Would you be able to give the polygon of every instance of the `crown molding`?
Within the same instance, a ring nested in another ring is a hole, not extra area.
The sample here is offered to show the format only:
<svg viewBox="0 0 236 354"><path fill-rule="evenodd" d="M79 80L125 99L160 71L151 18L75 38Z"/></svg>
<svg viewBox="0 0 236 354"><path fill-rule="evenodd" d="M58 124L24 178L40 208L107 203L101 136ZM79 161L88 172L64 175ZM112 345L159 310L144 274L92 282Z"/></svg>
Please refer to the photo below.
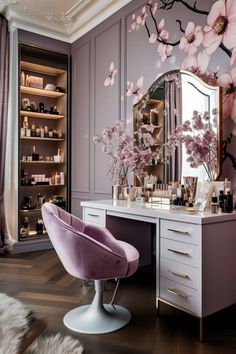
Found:
<svg viewBox="0 0 236 354"><path fill-rule="evenodd" d="M0 13L3 13L8 20L11 26L49 37L67 42L72 43L96 26L128 3L133 0L78 0L74 5L58 15L58 11L56 12L45 13L42 8L40 10L25 6L24 5L22 0L0 0Z"/></svg>

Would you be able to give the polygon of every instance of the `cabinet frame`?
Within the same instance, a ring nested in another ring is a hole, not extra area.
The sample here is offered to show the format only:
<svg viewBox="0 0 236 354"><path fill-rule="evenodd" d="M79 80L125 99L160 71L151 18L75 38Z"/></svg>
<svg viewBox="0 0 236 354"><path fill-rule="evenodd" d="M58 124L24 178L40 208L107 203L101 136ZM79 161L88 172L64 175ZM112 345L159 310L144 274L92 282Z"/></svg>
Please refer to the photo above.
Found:
<svg viewBox="0 0 236 354"><path fill-rule="evenodd" d="M20 239L20 230L23 219L22 215L27 216L34 214L41 215L41 211L36 208L32 210L23 210L21 206L24 195L23 190L32 190L36 196L38 190L43 189L42 195L45 189L58 191L52 194L61 194L62 187L64 190L63 195L66 201L66 210L70 212L71 208L71 177L70 154L71 150L70 143L71 135L70 108L71 100L70 96L71 86L71 58L69 54L63 53L59 53L43 48L33 46L27 43L20 42L18 45L18 78L19 82L18 87L18 123L19 121L18 130L18 190L18 230L17 241L24 249L23 242L28 248L27 244L35 246L30 246L30 250L38 249L42 249L42 241L48 240L45 244L45 248L48 248L48 243L51 244L48 238L38 236L30 237L26 239ZM58 143L63 144L65 153L64 160L60 162L52 161L22 161L22 143L33 144L44 144L44 142L50 145L55 143L55 149L58 150ZM30 121L45 120L45 122L38 125L47 125L46 121L50 121L52 125L58 127L58 123L63 120L65 137L59 138L21 137L20 131L23 116L28 116L29 125L31 125ZM21 186L21 170L25 168L31 169L33 174L38 168L42 170L51 171L54 169L59 172L64 170L65 176L65 185L33 185ZM59 114L44 113L33 111L23 110L21 103L22 94L25 94L36 96L46 100L61 98L65 101L60 104L65 106L65 113ZM65 74L65 85L57 85L65 87L63 92L52 91L25 86L21 85L21 70L33 75L38 76L45 75L55 80L58 75ZM22 52L26 47L26 53L40 51L46 53L43 59L36 55L31 59L25 59L27 55L22 56ZM52 58L56 58L55 64Z"/></svg>

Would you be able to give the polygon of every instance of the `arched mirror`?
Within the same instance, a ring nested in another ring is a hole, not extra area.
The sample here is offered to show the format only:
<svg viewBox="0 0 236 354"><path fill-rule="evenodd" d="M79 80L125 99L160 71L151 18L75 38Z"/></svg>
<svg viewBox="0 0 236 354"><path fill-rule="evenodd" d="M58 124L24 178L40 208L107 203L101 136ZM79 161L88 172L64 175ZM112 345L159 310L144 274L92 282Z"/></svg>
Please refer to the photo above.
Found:
<svg viewBox="0 0 236 354"><path fill-rule="evenodd" d="M214 151L216 160L212 172L213 179L218 178L220 171L220 154L221 126L219 121L220 113L220 88L217 86L212 86L202 81L199 77L188 71L182 70L175 70L166 73L156 80L137 104L133 106L134 138L139 130L151 132L154 142L152 149L158 151L163 148L163 144L168 143L168 139L175 129L187 121L191 122L193 118L193 111L198 111L203 117L205 112L209 112L208 123L212 128L215 139ZM194 176L198 177L198 181L203 181L209 179L205 169L203 165L197 168L191 167L186 152L186 144L179 144L168 159L168 163L163 162L165 158L161 161L157 159L152 161L145 169L148 173L156 176L161 182L166 183L170 181L182 181L183 176ZM190 134L195 136L194 123L192 126L193 130ZM212 115L213 111L218 114Z"/></svg>

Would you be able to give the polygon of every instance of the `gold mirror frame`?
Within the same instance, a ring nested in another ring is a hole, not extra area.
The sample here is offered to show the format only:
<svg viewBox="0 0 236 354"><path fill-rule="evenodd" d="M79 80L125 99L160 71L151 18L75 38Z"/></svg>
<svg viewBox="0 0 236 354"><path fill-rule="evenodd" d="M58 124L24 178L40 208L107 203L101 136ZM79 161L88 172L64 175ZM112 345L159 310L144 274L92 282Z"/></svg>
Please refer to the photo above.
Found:
<svg viewBox="0 0 236 354"><path fill-rule="evenodd" d="M192 72L180 69L176 69L165 73L156 79L139 101L133 107L133 123L134 139L138 128L142 127L146 128L145 126L152 123L152 122L157 123L155 120L155 111L159 113L160 123L162 117L163 141L159 142L163 144L167 142L168 130L169 122L166 121L170 119L166 113L168 104L171 109L171 104L169 104L166 92L166 85L175 80L182 80L183 77L187 78L189 83L199 92L199 95L205 96L205 100L209 106L202 112L207 111L211 114L212 109L216 108L218 112L216 128L217 128L217 161L216 180L221 175L221 161L222 123L220 118L222 115L222 96L221 87L214 85L210 85L194 74ZM168 173L164 169L168 167L158 165L158 167L154 164L153 166L149 166L145 169L148 173L156 175L162 182L167 183L171 180L181 180L183 176L172 176L168 177ZM182 108L180 113L179 111L180 120L177 125L191 118L189 117L183 117L184 105L181 106L180 101L176 105ZM181 95L183 91L181 86L184 81L180 81L180 87L178 87L178 98L183 103L185 98ZM192 114L194 109L201 111L201 107L198 107L199 103L196 103L196 107L193 103L191 110ZM155 124L154 134L156 137L156 134L161 125ZM208 98L205 91L209 91ZM140 119L144 120L140 126ZM212 95L211 102L210 101L210 94ZM177 96L176 91L173 95ZM214 106L213 105L213 100L215 101ZM187 102L188 106L191 103ZM200 101L200 106L203 105ZM144 116L146 113L146 119ZM172 130L176 127L172 127Z"/></svg>

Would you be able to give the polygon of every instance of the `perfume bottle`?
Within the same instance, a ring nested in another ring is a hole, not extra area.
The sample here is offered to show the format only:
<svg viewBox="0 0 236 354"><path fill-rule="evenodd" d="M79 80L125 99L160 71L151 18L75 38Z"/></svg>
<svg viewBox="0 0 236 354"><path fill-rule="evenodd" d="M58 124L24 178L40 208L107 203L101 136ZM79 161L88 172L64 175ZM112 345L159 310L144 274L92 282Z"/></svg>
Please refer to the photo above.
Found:
<svg viewBox="0 0 236 354"><path fill-rule="evenodd" d="M224 212L227 213L231 213L233 210L233 196L229 189L226 195L225 194L224 203Z"/></svg>
<svg viewBox="0 0 236 354"><path fill-rule="evenodd" d="M218 213L218 199L215 193L216 192L213 192L211 200L211 213L214 214Z"/></svg>
<svg viewBox="0 0 236 354"><path fill-rule="evenodd" d="M43 220L42 219L38 219L37 223L36 224L36 230L37 234L43 234Z"/></svg>
<svg viewBox="0 0 236 354"><path fill-rule="evenodd" d="M35 145L33 145L32 154L32 161L39 161L39 155L40 154L36 153L36 150Z"/></svg>
<svg viewBox="0 0 236 354"><path fill-rule="evenodd" d="M21 86L25 86L25 75L24 71L21 71L20 82Z"/></svg>
<svg viewBox="0 0 236 354"><path fill-rule="evenodd" d="M31 136L34 137L36 136L36 128L34 124L32 124L31 129Z"/></svg>
<svg viewBox="0 0 236 354"><path fill-rule="evenodd" d="M218 203L219 201L218 205L219 211L221 214L224 210L224 192L225 191L221 190L219 192L219 198Z"/></svg>
<svg viewBox="0 0 236 354"><path fill-rule="evenodd" d="M24 217L23 223L21 228L20 231L20 237L23 238L27 238L25 237L29 236L30 226L29 224L28 217Z"/></svg>

